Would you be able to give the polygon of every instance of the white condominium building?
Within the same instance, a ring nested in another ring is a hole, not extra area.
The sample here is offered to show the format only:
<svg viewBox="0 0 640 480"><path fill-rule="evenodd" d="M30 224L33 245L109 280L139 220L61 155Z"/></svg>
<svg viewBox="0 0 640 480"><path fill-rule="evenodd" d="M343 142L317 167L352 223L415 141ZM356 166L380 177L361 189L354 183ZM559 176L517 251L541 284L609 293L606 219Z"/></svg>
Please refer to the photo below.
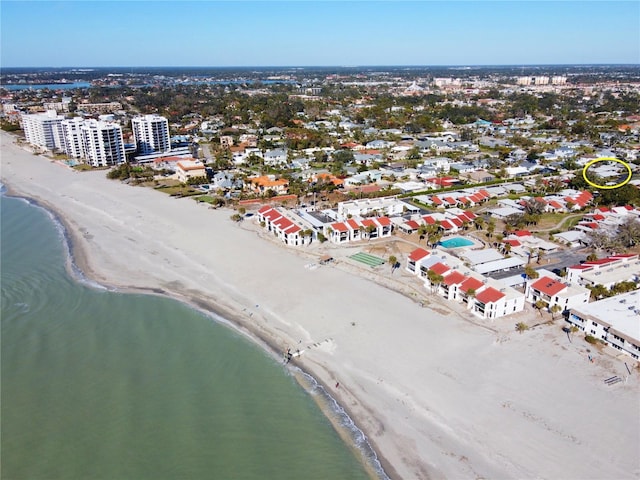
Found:
<svg viewBox="0 0 640 480"><path fill-rule="evenodd" d="M138 154L144 155L162 152L169 152L171 148L168 123L167 118L153 114L151 115L138 116L132 119L132 128Z"/></svg>
<svg viewBox="0 0 640 480"><path fill-rule="evenodd" d="M111 166L120 164L126 161L122 131L120 125L110 122L105 122L93 120L89 120L84 122L81 128L81 133L82 147L87 163L95 167L102 166Z"/></svg>
<svg viewBox="0 0 640 480"><path fill-rule="evenodd" d="M44 113L22 115L22 127L24 131L27 142L51 150L57 146L55 142L56 137L59 133L60 126L65 117L58 115L56 111L51 110Z"/></svg>
<svg viewBox="0 0 640 480"><path fill-rule="evenodd" d="M57 136L56 134L56 146L65 152L69 157L76 158L81 158L85 157L82 145L81 134L81 129L85 121L80 117L76 117L72 119L65 120L61 123L61 127Z"/></svg>

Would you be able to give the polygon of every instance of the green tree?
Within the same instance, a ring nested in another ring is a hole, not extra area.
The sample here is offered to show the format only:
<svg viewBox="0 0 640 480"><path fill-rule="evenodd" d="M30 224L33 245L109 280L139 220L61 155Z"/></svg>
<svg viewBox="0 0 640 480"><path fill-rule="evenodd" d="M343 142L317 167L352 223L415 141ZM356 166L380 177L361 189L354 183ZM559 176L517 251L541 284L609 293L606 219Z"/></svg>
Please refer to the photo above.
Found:
<svg viewBox="0 0 640 480"><path fill-rule="evenodd" d="M442 282L444 278L442 275L438 274L434 271L432 270L428 270L427 274L427 278L432 288L432 293L435 293Z"/></svg>
<svg viewBox="0 0 640 480"><path fill-rule="evenodd" d="M530 265L526 265L528 266L525 266L524 271L525 275L530 279L535 279L539 277L539 273Z"/></svg>
<svg viewBox="0 0 640 480"><path fill-rule="evenodd" d="M522 322L518 322L515 327L516 331L520 333L521 334L525 331L529 329L528 325L526 323Z"/></svg>
<svg viewBox="0 0 640 480"><path fill-rule="evenodd" d="M490 239L493 235L494 230L495 232L495 225L496 227L495 220L493 219L494 218L490 219L488 224L487 227L487 235Z"/></svg>
<svg viewBox="0 0 640 480"><path fill-rule="evenodd" d="M619 226L617 232L617 238L620 243L626 248L637 246L640 241L640 221L633 217L629 217L622 222Z"/></svg>
<svg viewBox="0 0 640 480"><path fill-rule="evenodd" d="M550 308L550 311L552 315L552 320L554 320L555 314L560 312L562 311L562 307L559 306L561 305L555 304Z"/></svg>
<svg viewBox="0 0 640 480"><path fill-rule="evenodd" d="M587 287L590 291L590 299L593 301L608 297L610 294L609 290L601 284L595 284L597 285Z"/></svg>
<svg viewBox="0 0 640 480"><path fill-rule="evenodd" d="M390 265L391 265L391 272L393 273L394 269L395 270L397 262L398 262L397 257L393 255L391 255L388 260Z"/></svg>
<svg viewBox="0 0 640 480"><path fill-rule="evenodd" d="M548 307L548 303L542 300L539 300L535 302L535 308L537 308L542 316L542 310Z"/></svg>

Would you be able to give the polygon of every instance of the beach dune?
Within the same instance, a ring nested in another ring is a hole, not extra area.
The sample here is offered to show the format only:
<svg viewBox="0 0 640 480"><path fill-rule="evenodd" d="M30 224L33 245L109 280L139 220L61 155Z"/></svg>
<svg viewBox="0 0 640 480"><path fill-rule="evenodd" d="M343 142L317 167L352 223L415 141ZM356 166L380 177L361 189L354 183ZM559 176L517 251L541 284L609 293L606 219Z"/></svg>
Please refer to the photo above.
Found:
<svg viewBox="0 0 640 480"><path fill-rule="evenodd" d="M259 237L255 230L230 221L231 210L212 210L189 199L177 199L147 188L134 187L106 179L105 171L76 172L43 156L35 156L14 145L12 136L1 133L1 178L13 194L33 198L58 215L71 235L75 261L88 278L116 288L160 292L220 314L274 352L305 349L295 363L322 383L366 434L390 478L564 478L638 478L640 474L640 422L638 370L634 369L626 382L608 387L602 380L614 375L626 376L625 362L635 368L633 359L594 352L596 363L587 361L586 344L577 333L571 344L558 324L539 327L519 335L509 317L481 326L465 321L466 311L424 308L399 293L336 266L305 269L310 259Z"/></svg>

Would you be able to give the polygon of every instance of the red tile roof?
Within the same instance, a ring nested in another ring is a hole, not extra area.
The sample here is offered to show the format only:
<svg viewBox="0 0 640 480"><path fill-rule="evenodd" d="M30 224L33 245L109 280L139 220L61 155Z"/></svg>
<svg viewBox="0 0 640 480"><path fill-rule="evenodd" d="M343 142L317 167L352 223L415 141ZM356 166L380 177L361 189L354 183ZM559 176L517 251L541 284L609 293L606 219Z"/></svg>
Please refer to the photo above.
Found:
<svg viewBox="0 0 640 480"><path fill-rule="evenodd" d="M471 220L475 219L477 216L472 212L470 211L466 211L464 212L468 219L469 218Z"/></svg>
<svg viewBox="0 0 640 480"><path fill-rule="evenodd" d="M514 239L506 239L508 240L504 240L504 243L511 245L512 247L516 247L521 245L521 244L518 240Z"/></svg>
<svg viewBox="0 0 640 480"><path fill-rule="evenodd" d="M436 223L436 220L432 217L428 215L426 216L424 216L423 219L426 223L432 225Z"/></svg>
<svg viewBox="0 0 640 480"><path fill-rule="evenodd" d="M348 227L343 223L334 223L329 226L335 231L342 232L346 232L348 231Z"/></svg>
<svg viewBox="0 0 640 480"><path fill-rule="evenodd" d="M297 226L299 225L292 224L292 225L285 229L284 230L285 233L290 234L295 233L301 230L301 227Z"/></svg>
<svg viewBox="0 0 640 480"><path fill-rule="evenodd" d="M598 228L598 224L594 222L580 222L579 224L583 226L587 227L591 229L596 229Z"/></svg>
<svg viewBox="0 0 640 480"><path fill-rule="evenodd" d="M516 236L521 237L526 236L530 236L531 234L532 233L527 230L520 230L513 232Z"/></svg>
<svg viewBox="0 0 640 480"><path fill-rule="evenodd" d="M449 286L462 283L465 279L465 275L459 272L454 270L445 276L443 280L444 283Z"/></svg>
<svg viewBox="0 0 640 480"><path fill-rule="evenodd" d="M259 213L263 214L269 210L271 210L272 207L266 205L262 207L258 210L258 214Z"/></svg>
<svg viewBox="0 0 640 480"><path fill-rule="evenodd" d="M456 217L455 217L447 219L449 222L454 224L455 226L460 227L463 225L463 221Z"/></svg>
<svg viewBox="0 0 640 480"><path fill-rule="evenodd" d="M442 263L438 262L430 267L429 270L433 271L437 274L441 275L450 270L450 268Z"/></svg>
<svg viewBox="0 0 640 480"><path fill-rule="evenodd" d="M434 204L441 205L443 203L441 199L440 198L436 196L432 196L432 198L431 199Z"/></svg>
<svg viewBox="0 0 640 480"><path fill-rule="evenodd" d="M440 225L441 227L446 230L450 230L454 228L454 225L447 220L445 220L440 223Z"/></svg>
<svg viewBox="0 0 640 480"><path fill-rule="evenodd" d="M484 284L483 282L473 277L467 277L467 279L461 283L461 284L458 289L466 293L469 289L473 289L477 292Z"/></svg>
<svg viewBox="0 0 640 480"><path fill-rule="evenodd" d="M378 225L374 220L370 219L365 219L361 222L364 227L375 226L377 229Z"/></svg>
<svg viewBox="0 0 640 480"><path fill-rule="evenodd" d="M531 283L531 287L547 295L552 296L556 295L567 287L564 283L555 280L546 276L542 277L532 284Z"/></svg>
<svg viewBox="0 0 640 480"><path fill-rule="evenodd" d="M295 224L285 217L281 217L276 220L272 223L282 230L285 230Z"/></svg>
<svg viewBox="0 0 640 480"><path fill-rule="evenodd" d="M449 196L448 197L444 197L444 200L451 205L455 205L457 202L453 197Z"/></svg>
<svg viewBox="0 0 640 480"><path fill-rule="evenodd" d="M415 230L419 229L419 225L416 221L410 220L404 223L409 228L413 230Z"/></svg>
<svg viewBox="0 0 640 480"><path fill-rule="evenodd" d="M389 218L387 217L377 217L376 220L381 226L390 226L391 224L391 222Z"/></svg>
<svg viewBox="0 0 640 480"><path fill-rule="evenodd" d="M579 265L575 265L567 267L569 269L574 269L583 270L593 268L593 266L578 264Z"/></svg>
<svg viewBox="0 0 640 480"><path fill-rule="evenodd" d="M486 304L495 302L499 300L505 296L505 294L499 291L492 287L488 287L476 294L475 298L482 303Z"/></svg>
<svg viewBox="0 0 640 480"><path fill-rule="evenodd" d="M273 222L274 221L283 216L279 212L274 209L272 209L262 214L264 217Z"/></svg>
<svg viewBox="0 0 640 480"><path fill-rule="evenodd" d="M553 200L549 202L548 205L553 207L557 209L562 209L565 207L557 201Z"/></svg>
<svg viewBox="0 0 640 480"><path fill-rule="evenodd" d="M429 255L430 254L428 251L421 248L417 248L411 252L408 258L413 261L417 261Z"/></svg>
<svg viewBox="0 0 640 480"><path fill-rule="evenodd" d="M354 230L358 230L360 225L356 221L352 219L348 219L346 222L347 226Z"/></svg>
<svg viewBox="0 0 640 480"><path fill-rule="evenodd" d="M605 265L609 263L611 263L617 260L616 258L608 257L604 258L586 262L582 265L593 265L591 266L600 265Z"/></svg>
<svg viewBox="0 0 640 480"><path fill-rule="evenodd" d="M593 220L600 221L605 220L606 217L600 214L594 214L592 217Z"/></svg>

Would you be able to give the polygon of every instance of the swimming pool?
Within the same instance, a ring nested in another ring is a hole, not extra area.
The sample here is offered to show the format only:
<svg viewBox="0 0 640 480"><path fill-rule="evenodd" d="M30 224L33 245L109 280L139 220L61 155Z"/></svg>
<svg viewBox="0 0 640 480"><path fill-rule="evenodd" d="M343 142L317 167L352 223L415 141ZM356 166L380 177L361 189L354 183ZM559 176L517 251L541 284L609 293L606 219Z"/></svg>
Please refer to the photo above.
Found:
<svg viewBox="0 0 640 480"><path fill-rule="evenodd" d="M474 245L474 242L468 239L461 237L455 237L439 242L444 248L456 248L470 246Z"/></svg>

